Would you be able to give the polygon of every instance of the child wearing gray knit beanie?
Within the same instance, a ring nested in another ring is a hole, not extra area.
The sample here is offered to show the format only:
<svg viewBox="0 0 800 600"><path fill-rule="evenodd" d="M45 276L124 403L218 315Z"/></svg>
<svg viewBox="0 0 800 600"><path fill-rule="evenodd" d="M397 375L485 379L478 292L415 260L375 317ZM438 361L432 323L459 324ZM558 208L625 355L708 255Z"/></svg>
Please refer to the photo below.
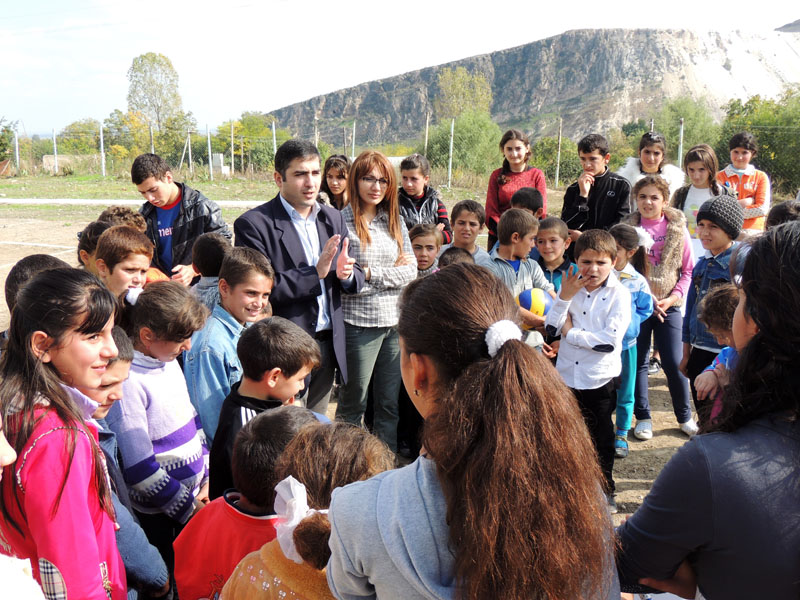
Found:
<svg viewBox="0 0 800 600"><path fill-rule="evenodd" d="M736 240L739 236L743 227L744 217L744 211L737 199L733 196L727 194L723 194L703 203L698 211L696 218L698 225L701 220L705 219L714 223L724 231L732 240Z"/></svg>

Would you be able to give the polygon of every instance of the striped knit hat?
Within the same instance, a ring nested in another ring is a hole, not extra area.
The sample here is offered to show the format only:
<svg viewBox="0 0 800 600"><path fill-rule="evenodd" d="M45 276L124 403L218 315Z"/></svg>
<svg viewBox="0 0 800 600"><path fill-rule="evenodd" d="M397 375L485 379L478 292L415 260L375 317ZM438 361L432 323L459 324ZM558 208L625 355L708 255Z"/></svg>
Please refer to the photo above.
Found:
<svg viewBox="0 0 800 600"><path fill-rule="evenodd" d="M704 219L712 222L719 226L733 241L737 238L741 232L743 226L744 216L744 211L736 198L730 195L724 194L704 202L701 206L696 216L697 223Z"/></svg>

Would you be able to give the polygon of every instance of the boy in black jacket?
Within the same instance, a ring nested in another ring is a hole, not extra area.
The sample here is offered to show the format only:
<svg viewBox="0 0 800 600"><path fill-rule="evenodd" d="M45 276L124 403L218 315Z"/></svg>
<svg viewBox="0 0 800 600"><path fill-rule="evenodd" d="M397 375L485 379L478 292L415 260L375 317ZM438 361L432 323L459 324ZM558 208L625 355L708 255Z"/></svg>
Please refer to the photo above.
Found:
<svg viewBox="0 0 800 600"><path fill-rule="evenodd" d="M568 187L565 193L561 218L568 225L570 237L574 243L584 231L591 229L601 229L606 230L618 223L627 215L631 213L630 194L631 188L629 182L624 178L608 170L610 156L608 143L604 137L598 134L590 134L581 139L577 146L583 170L577 181Z"/></svg>
<svg viewBox="0 0 800 600"><path fill-rule="evenodd" d="M241 336L237 345L237 353L242 366L243 375L241 381L233 385L221 408L219 421L210 454L210 472L209 495L212 500L223 495L226 489L234 487L231 466L234 440L238 432L247 422L266 410L293 403L295 395L304 388L304 380L321 359L319 347L314 339L301 328L287 319L272 317L258 322L247 328Z"/></svg>
<svg viewBox="0 0 800 600"><path fill-rule="evenodd" d="M146 234L156 248L152 260L152 266L188 286L197 275L192 266L192 248L196 238L205 233L219 233L231 241L232 235L223 219L219 206L199 192L182 183L175 182L169 165L160 157L154 154L142 154L135 159L131 169L132 181L147 202L139 209L147 224Z"/></svg>

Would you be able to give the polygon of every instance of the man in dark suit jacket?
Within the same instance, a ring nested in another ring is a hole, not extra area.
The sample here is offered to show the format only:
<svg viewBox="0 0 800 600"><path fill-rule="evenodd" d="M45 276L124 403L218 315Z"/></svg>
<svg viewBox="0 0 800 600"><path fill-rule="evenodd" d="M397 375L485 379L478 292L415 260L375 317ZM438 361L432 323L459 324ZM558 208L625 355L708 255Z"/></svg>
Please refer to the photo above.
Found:
<svg viewBox="0 0 800 600"><path fill-rule="evenodd" d="M255 248L269 258L276 274L270 300L274 314L293 321L315 338L320 346L322 361L320 367L312 372L306 402L307 408L325 414L337 364L344 381L347 376L344 325L341 308L341 291L357 293L364 284L364 272L347 253L349 232L339 210L317 202L321 178L320 154L311 142L300 140L288 140L276 151L274 179L280 191L274 199L241 215L234 223L235 245Z"/></svg>

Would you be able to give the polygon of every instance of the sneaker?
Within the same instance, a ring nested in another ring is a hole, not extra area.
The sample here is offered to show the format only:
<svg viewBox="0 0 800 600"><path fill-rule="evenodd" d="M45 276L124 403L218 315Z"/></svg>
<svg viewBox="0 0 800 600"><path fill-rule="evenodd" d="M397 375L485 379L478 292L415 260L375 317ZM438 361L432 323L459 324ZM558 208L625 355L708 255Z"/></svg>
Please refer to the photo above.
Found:
<svg viewBox="0 0 800 600"><path fill-rule="evenodd" d="M691 438L699 432L699 428L696 422L692 418L690 420L684 423L680 423L679 426L682 432Z"/></svg>
<svg viewBox="0 0 800 600"><path fill-rule="evenodd" d="M634 430L634 435L637 439L644 440L648 440L652 439L653 435L652 427L652 423L651 419L641 419L643 420L638 420Z"/></svg>
<svg viewBox="0 0 800 600"><path fill-rule="evenodd" d="M615 495L612 493L607 494L607 501L608 509L610 514L618 514L618 508L615 499Z"/></svg>
<svg viewBox="0 0 800 600"><path fill-rule="evenodd" d="M654 375L658 373L661 369L661 364L659 358L651 357L649 361L648 370L648 375Z"/></svg>
<svg viewBox="0 0 800 600"><path fill-rule="evenodd" d="M627 431L623 432L617 431L615 438L615 458L626 458L629 453L627 438Z"/></svg>

